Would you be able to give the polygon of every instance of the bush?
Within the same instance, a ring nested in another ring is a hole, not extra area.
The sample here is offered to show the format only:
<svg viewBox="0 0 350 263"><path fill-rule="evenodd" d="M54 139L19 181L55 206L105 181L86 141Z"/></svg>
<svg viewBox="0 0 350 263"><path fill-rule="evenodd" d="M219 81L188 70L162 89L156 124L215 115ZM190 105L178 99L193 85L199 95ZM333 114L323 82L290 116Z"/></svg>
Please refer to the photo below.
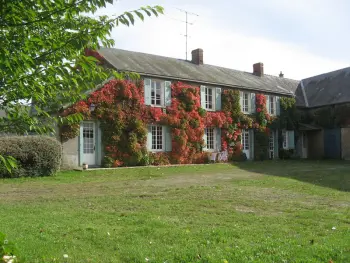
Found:
<svg viewBox="0 0 350 263"><path fill-rule="evenodd" d="M286 149L281 148L279 151L279 158L283 160L290 159L293 157L294 151L293 149L286 150Z"/></svg>
<svg viewBox="0 0 350 263"><path fill-rule="evenodd" d="M247 157L245 153L243 152L242 152L238 155L232 155L231 160L234 162L242 162L247 161Z"/></svg>
<svg viewBox="0 0 350 263"><path fill-rule="evenodd" d="M62 153L62 148L60 143L55 138L43 136L27 136L29 137L21 136L0 137L0 155L14 157L17 161L18 168L13 169L12 173L9 173L3 165L0 166L0 177L4 177L47 176L54 175L59 169L61 163Z"/></svg>

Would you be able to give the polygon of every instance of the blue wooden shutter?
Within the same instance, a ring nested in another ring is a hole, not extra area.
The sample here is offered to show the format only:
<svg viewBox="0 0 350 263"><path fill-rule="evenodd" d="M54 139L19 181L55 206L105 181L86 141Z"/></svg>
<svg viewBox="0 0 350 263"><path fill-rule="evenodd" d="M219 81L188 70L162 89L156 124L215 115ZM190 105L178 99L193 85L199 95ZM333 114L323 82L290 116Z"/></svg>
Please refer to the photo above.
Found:
<svg viewBox="0 0 350 263"><path fill-rule="evenodd" d="M265 95L266 99L266 108L268 113L270 114L270 96L269 95Z"/></svg>
<svg viewBox="0 0 350 263"><path fill-rule="evenodd" d="M216 111L221 111L221 88L216 88L215 91L216 97L216 101L215 105L216 107Z"/></svg>
<svg viewBox="0 0 350 263"><path fill-rule="evenodd" d="M145 105L151 105L151 79L144 79L144 93Z"/></svg>
<svg viewBox="0 0 350 263"><path fill-rule="evenodd" d="M205 86L201 86L200 88L201 96L201 108L206 109L205 100L205 88L206 88Z"/></svg>
<svg viewBox="0 0 350 263"><path fill-rule="evenodd" d="M165 81L164 95L165 99L165 106L171 106L171 82L169 81Z"/></svg>
<svg viewBox="0 0 350 263"><path fill-rule="evenodd" d="M165 148L164 148L166 152L171 152L172 150L172 143L171 132L171 128L167 126L163 126L163 135L165 138Z"/></svg>
<svg viewBox="0 0 350 263"><path fill-rule="evenodd" d="M249 142L250 150L249 148L250 155L250 159L253 160L254 160L254 131L253 129L249 129Z"/></svg>
<svg viewBox="0 0 350 263"><path fill-rule="evenodd" d="M243 93L244 92L240 91L240 104L241 112L243 112Z"/></svg>
<svg viewBox="0 0 350 263"><path fill-rule="evenodd" d="M250 111L251 113L255 113L256 111L256 100L255 93L251 93L250 96L250 105L251 103Z"/></svg>
<svg viewBox="0 0 350 263"><path fill-rule="evenodd" d="M96 152L96 163L97 165L101 165L102 157L102 143L100 123L98 120L96 123L96 142L95 146Z"/></svg>
<svg viewBox="0 0 350 263"><path fill-rule="evenodd" d="M207 137L206 130L205 128L203 136L204 144L205 146L203 148L204 151L207 151Z"/></svg>
<svg viewBox="0 0 350 263"><path fill-rule="evenodd" d="M221 151L221 128L216 128L216 151Z"/></svg>
<svg viewBox="0 0 350 263"><path fill-rule="evenodd" d="M81 122L80 125L79 142L79 166L83 166L82 165L84 161L83 154L83 139L84 141L83 136L83 122Z"/></svg>
<svg viewBox="0 0 350 263"><path fill-rule="evenodd" d="M294 137L294 131L287 131L285 132L289 134L287 135L288 141L288 147L289 149L293 149L295 148Z"/></svg>
<svg viewBox="0 0 350 263"><path fill-rule="evenodd" d="M151 126L148 126L147 129L148 129L147 136L147 149L148 151L152 151L152 135Z"/></svg>
<svg viewBox="0 0 350 263"><path fill-rule="evenodd" d="M279 116L280 114L280 97L276 96L276 115Z"/></svg>

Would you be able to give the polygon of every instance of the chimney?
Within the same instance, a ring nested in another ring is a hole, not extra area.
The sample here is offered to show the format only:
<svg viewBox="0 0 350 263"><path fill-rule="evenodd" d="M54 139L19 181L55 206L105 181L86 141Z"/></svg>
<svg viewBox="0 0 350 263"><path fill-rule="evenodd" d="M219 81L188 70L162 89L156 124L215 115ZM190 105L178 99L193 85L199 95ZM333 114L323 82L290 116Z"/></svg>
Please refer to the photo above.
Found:
<svg viewBox="0 0 350 263"><path fill-rule="evenodd" d="M192 63L196 64L197 65L203 65L203 49L197 48L199 49L196 49L191 52L192 54Z"/></svg>
<svg viewBox="0 0 350 263"><path fill-rule="evenodd" d="M280 78L283 78L284 77L284 73L283 75L282 70L279 75Z"/></svg>
<svg viewBox="0 0 350 263"><path fill-rule="evenodd" d="M263 63L260 62L253 65L253 74L257 76L261 76L260 77L264 76L264 67Z"/></svg>

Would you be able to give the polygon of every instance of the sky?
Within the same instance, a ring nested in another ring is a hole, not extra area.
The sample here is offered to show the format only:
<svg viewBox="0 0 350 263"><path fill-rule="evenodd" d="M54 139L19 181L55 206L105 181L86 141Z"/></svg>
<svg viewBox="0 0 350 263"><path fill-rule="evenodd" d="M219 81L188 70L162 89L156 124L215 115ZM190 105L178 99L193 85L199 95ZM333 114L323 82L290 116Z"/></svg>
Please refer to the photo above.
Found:
<svg viewBox="0 0 350 263"><path fill-rule="evenodd" d="M121 26L114 29L111 36L116 42L115 47L123 49L177 58L185 59L186 50L185 43L185 23L180 21L185 20L185 14L179 8L198 15L188 15L188 21L194 25L188 25L188 59L191 59L191 50L201 47L204 51L204 63L245 71L252 72L254 63L263 62L266 74L277 75L282 71L285 77L298 80L350 66L350 36L348 28L350 24L350 1L345 0L217 0L120 0L99 11L94 15L118 15L125 11L131 11L147 5L162 5L165 9L165 14L158 17L147 18L144 22L139 20L131 27Z"/></svg>

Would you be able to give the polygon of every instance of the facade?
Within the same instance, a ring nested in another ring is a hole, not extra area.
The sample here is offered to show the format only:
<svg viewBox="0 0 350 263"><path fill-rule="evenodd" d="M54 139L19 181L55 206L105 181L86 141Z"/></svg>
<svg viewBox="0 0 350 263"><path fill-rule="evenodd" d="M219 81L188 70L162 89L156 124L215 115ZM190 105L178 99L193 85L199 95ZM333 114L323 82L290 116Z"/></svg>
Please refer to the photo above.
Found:
<svg viewBox="0 0 350 263"><path fill-rule="evenodd" d="M180 101L175 92L177 83L183 83L198 90L198 95L195 90L192 95L195 102L198 98L198 108L204 109L207 113L207 117L198 119L203 129L193 129L200 135L204 143L200 145L200 151L210 156L214 153L218 153L215 158L227 158L227 148L223 138L228 135L228 123L235 128L239 139L235 143L240 146L241 150L249 160L258 159L262 156L272 159L279 158L280 150L296 150L302 157L317 156L323 147L322 141L323 133L320 134L311 127L312 131L299 129L275 128L269 131L265 147L266 151L261 154L261 145L257 145L259 121L237 128L237 122L230 122L226 115L225 97L228 91L233 90L238 91L240 112L248 117L259 113L258 96L264 98L266 116L277 119L281 111L280 102L281 98L294 98L300 91L300 81L292 80L283 77L283 73L278 77L264 74L263 63L254 63L252 73L203 64L203 50L199 49L192 51L192 60L188 61L116 49L101 48L98 53L104 64L120 71L138 72L143 80L142 93L143 97L142 104L146 106L153 112L170 116L174 110L174 102ZM80 166L84 163L94 166L100 166L110 147L103 142L105 135L99 119L90 118L79 125L78 136L62 142L64 151L64 167L71 167ZM148 152L155 154L169 153L174 155L181 150L174 143L174 135L175 126L154 121L147 122L146 140L145 144ZM207 119L216 118L220 115L227 123L212 125ZM318 149L311 149L309 145L317 145ZM296 98L298 103L300 104L300 98ZM179 163L186 163L185 159ZM341 136L346 137L346 132ZM90 107L94 103L90 102Z"/></svg>

